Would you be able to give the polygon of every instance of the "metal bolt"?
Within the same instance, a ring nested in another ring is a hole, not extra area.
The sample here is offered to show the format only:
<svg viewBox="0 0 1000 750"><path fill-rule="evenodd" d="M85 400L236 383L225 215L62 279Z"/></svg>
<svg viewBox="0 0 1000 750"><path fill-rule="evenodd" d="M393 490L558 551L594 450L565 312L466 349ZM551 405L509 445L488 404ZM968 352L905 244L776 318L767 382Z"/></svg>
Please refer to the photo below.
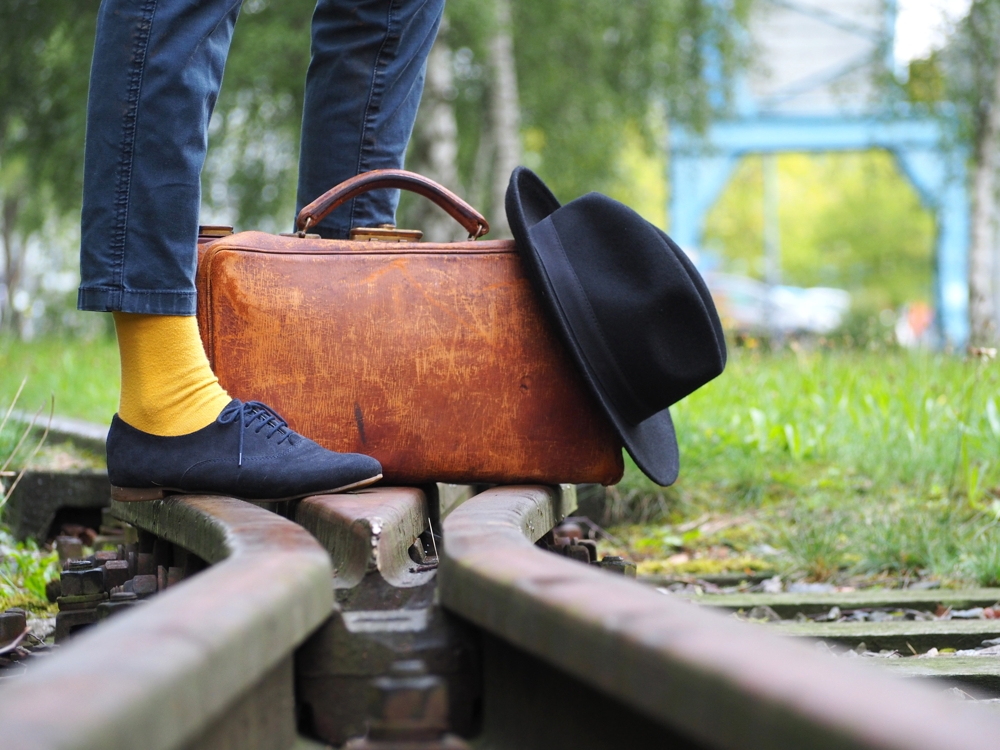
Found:
<svg viewBox="0 0 1000 750"><path fill-rule="evenodd" d="M83 555L83 546L82 542L78 537L72 536L57 536L55 542L56 548L60 561L65 561L71 559L81 558Z"/></svg>
<svg viewBox="0 0 1000 750"><path fill-rule="evenodd" d="M61 576L61 596L68 597L96 594L104 592L104 572L102 568L90 566L85 568L75 567L69 570L64 570Z"/></svg>
<svg viewBox="0 0 1000 750"><path fill-rule="evenodd" d="M143 553L141 552L137 554L137 575L156 575L156 567L154 561L153 553Z"/></svg>
<svg viewBox="0 0 1000 750"><path fill-rule="evenodd" d="M96 564L101 565L109 561L115 560L119 559L116 551L105 550L101 550L94 553L93 559Z"/></svg>
<svg viewBox="0 0 1000 750"><path fill-rule="evenodd" d="M104 571L105 589L110 591L114 587L122 586L129 578L129 566L127 561L123 560L110 560L104 563Z"/></svg>

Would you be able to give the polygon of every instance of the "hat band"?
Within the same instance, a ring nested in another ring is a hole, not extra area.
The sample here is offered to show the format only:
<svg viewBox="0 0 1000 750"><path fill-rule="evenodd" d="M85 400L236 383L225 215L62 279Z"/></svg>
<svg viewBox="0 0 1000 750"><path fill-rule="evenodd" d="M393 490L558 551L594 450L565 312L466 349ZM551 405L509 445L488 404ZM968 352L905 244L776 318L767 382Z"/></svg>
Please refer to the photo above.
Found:
<svg viewBox="0 0 1000 750"><path fill-rule="evenodd" d="M572 332L574 347L584 360L606 396L626 419L634 424L640 423L657 410L651 409L636 396L605 339L597 316L569 258L552 218L548 216L528 230L555 301L561 310L563 319Z"/></svg>

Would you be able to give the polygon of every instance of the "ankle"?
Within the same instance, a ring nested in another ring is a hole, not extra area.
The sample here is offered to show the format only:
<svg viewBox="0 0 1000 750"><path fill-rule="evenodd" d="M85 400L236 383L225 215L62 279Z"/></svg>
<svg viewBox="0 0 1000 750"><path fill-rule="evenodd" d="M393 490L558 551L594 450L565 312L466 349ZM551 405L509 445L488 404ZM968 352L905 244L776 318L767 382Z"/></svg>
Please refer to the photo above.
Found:
<svg viewBox="0 0 1000 750"><path fill-rule="evenodd" d="M231 400L213 373L204 352L196 320L191 317L114 313L121 359L122 377L119 417L133 428L158 436L175 436L189 434L210 425Z"/></svg>

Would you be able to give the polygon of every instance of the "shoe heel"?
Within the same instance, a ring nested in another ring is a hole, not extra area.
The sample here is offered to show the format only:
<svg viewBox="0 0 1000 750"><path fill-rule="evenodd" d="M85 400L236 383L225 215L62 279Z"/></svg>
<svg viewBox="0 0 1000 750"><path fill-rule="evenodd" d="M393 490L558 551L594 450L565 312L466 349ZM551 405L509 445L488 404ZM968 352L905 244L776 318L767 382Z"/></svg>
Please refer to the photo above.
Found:
<svg viewBox="0 0 1000 750"><path fill-rule="evenodd" d="M162 499L167 495L167 490L156 488L129 488L119 487L112 485L111 490L111 499L120 502L136 502Z"/></svg>

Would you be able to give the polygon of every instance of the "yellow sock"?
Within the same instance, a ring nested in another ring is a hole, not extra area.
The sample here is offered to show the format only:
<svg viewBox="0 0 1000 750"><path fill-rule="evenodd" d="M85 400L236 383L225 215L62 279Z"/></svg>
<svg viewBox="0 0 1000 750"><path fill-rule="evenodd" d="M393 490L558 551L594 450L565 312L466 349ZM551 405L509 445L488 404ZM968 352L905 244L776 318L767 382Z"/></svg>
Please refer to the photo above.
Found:
<svg viewBox="0 0 1000 750"><path fill-rule="evenodd" d="M196 431L212 423L231 400L212 371L204 351L195 317L139 314L114 312L114 318L121 359L121 388L119 417L130 425L145 432L161 436L178 436Z"/></svg>

